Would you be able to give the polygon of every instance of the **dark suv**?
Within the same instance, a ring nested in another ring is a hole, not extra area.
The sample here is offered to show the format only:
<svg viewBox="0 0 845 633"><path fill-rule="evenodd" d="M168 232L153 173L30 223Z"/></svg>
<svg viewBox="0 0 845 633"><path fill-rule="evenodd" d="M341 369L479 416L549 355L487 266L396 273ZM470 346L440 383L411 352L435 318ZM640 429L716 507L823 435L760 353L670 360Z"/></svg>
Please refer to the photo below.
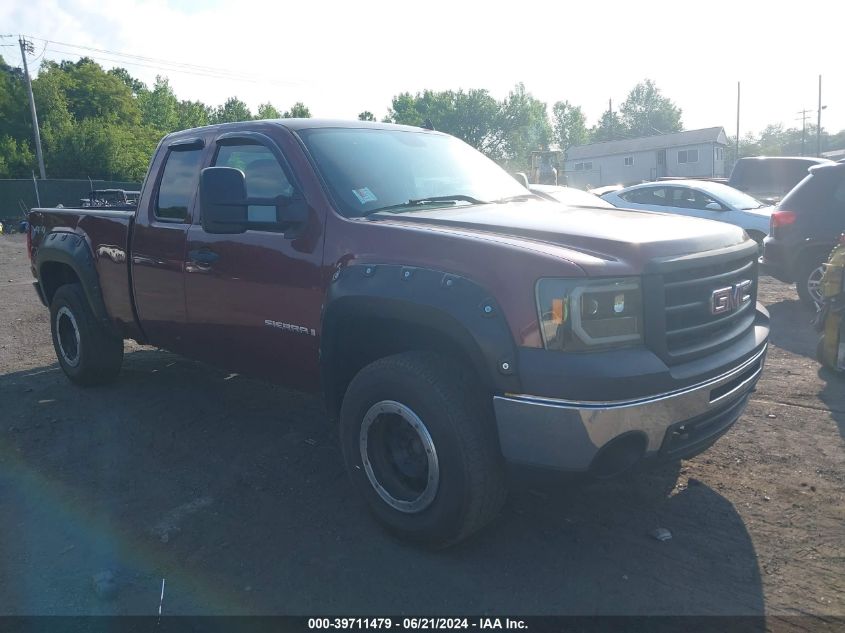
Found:
<svg viewBox="0 0 845 633"><path fill-rule="evenodd" d="M839 234L845 231L845 163L831 163L811 167L808 175L783 199L771 216L769 236L764 240L763 271L785 282L795 282L799 296L808 306L819 300L818 286L823 270L822 266L837 241Z"/></svg>
<svg viewBox="0 0 845 633"><path fill-rule="evenodd" d="M728 184L733 187L749 194L767 204L776 204L797 184L806 176L809 168L821 164L828 164L832 162L826 159L810 157L749 157L739 159L733 167Z"/></svg>

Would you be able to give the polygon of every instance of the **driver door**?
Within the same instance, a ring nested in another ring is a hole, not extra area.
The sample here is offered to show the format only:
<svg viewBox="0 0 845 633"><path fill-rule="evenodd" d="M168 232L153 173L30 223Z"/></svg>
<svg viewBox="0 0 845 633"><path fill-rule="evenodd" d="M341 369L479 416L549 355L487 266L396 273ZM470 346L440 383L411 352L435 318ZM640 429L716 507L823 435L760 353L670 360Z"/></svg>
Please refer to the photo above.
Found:
<svg viewBox="0 0 845 633"><path fill-rule="evenodd" d="M188 322L199 353L204 359L236 372L257 375L303 387L311 386L318 375L318 336L322 299L320 269L323 243L322 222L312 208L305 226L295 237L285 237L285 226L277 222L277 206L250 205L247 218L260 226L239 234L212 234L204 232L200 218L190 227L187 237L185 271L185 291ZM284 155L272 139L258 132L227 133L218 139L210 166L235 167L244 173L249 198L282 199L301 195Z"/></svg>

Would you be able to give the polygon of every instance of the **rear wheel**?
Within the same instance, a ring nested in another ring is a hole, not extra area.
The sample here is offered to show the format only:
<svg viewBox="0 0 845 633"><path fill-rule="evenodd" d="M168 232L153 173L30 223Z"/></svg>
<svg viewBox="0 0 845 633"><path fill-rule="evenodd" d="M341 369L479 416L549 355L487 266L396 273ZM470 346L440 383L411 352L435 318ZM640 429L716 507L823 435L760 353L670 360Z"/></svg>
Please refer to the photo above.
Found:
<svg viewBox="0 0 845 633"><path fill-rule="evenodd" d="M403 538L440 547L455 543L479 529L495 517L504 502L506 491L502 460L494 430L490 424L491 406L465 368L438 355L425 352L408 352L378 360L361 370L349 385L341 408L340 425L341 442L348 473L378 520L392 532Z"/></svg>
<svg viewBox="0 0 845 633"><path fill-rule="evenodd" d="M815 308L816 305L821 303L822 299L820 288L821 279L824 271L824 264L827 260L827 255L819 253L804 258L799 265L796 273L796 287L799 297L805 305Z"/></svg>
<svg viewBox="0 0 845 633"><path fill-rule="evenodd" d="M123 340L109 331L93 314L80 284L69 284L60 287L53 296L50 307L52 340L60 366L69 379L78 384L88 386L111 382L118 376L123 358Z"/></svg>

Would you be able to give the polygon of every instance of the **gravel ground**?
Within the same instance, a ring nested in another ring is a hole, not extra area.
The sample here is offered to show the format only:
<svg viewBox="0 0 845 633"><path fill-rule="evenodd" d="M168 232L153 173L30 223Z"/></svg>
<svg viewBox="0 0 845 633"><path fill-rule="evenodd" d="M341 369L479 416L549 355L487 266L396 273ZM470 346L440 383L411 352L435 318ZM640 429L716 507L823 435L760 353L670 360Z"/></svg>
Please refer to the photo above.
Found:
<svg viewBox="0 0 845 633"><path fill-rule="evenodd" d="M22 235L0 237L0 614L154 614L158 610L162 578L166 579L164 614L687 614L810 615L815 623L845 612L845 459L845 382L814 361L815 336L792 288L764 277L759 297L772 314L772 343L764 376L745 414L731 432L704 454L683 464L615 482L517 488L496 523L471 540L444 552L423 552L389 538L370 518L345 477L334 431L325 420L319 399L220 371L158 350L128 343L123 374L112 386L85 390L72 386L58 370L50 340L47 313L32 291ZM669 529L673 539L661 543L648 535L658 526ZM808 621L784 619L798 630Z"/></svg>

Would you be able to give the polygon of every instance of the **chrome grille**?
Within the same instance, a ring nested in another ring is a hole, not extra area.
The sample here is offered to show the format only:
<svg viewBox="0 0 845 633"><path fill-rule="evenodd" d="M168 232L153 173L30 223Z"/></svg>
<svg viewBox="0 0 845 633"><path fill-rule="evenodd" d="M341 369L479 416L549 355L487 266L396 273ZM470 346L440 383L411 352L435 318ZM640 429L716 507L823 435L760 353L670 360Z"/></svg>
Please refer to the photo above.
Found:
<svg viewBox="0 0 845 633"><path fill-rule="evenodd" d="M754 324L757 289L757 258L747 257L666 273L662 276L665 313L665 349L668 362L675 363L690 360L725 348L748 331ZM713 314L711 303L714 291L721 289L734 288L744 280L751 280L751 285L739 294L751 296L749 300L722 314Z"/></svg>

